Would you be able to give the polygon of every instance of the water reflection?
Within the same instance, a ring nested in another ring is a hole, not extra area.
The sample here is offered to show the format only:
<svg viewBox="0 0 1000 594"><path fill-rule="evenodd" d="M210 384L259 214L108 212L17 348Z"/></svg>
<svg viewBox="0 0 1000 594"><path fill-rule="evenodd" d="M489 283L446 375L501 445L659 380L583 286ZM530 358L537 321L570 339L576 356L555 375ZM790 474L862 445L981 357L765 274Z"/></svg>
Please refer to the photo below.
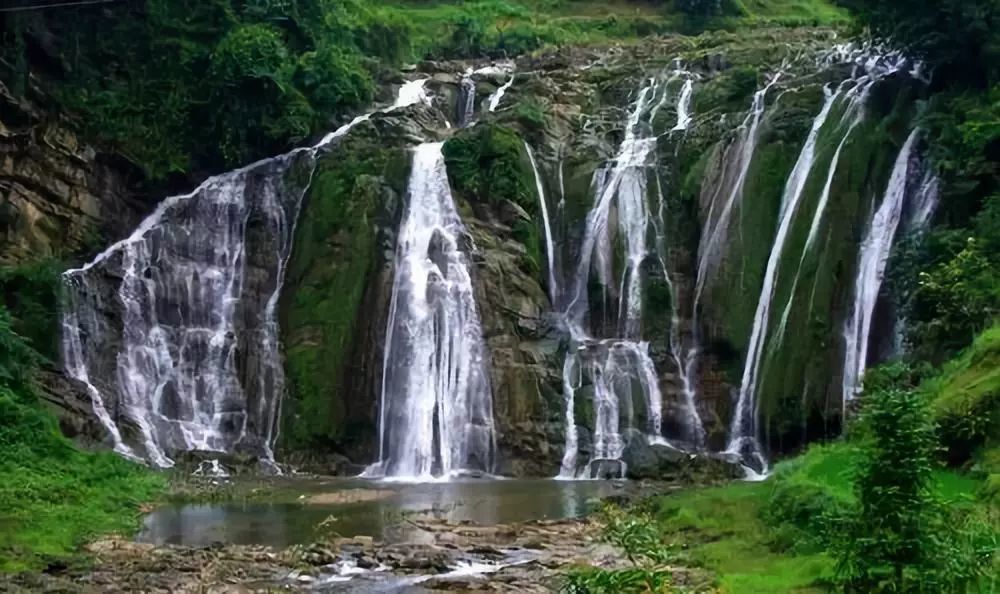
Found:
<svg viewBox="0 0 1000 594"><path fill-rule="evenodd" d="M143 529L136 539L142 542L196 546L206 546L214 543L255 544L283 547L313 541L320 533L344 536L370 536L392 542L418 540L422 531L400 521L403 512L422 513L456 522L467 521L485 525L547 519L578 517L590 510L599 498L615 494L619 490L609 482L574 482L547 480L469 480L454 482L405 485L346 479L298 484L305 498L302 503L234 503L170 505L159 508L145 518ZM379 498L355 503L313 504L304 502L315 495L346 492L353 489L376 490Z"/></svg>

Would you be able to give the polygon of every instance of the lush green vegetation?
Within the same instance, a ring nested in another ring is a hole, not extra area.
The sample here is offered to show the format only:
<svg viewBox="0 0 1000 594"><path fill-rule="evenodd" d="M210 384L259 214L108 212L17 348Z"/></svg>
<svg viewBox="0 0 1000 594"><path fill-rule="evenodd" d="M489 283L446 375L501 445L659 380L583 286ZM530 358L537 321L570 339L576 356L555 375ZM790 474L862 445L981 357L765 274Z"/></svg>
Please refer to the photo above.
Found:
<svg viewBox="0 0 1000 594"><path fill-rule="evenodd" d="M575 592L644 591L664 565L704 567L715 575L715 585L733 594L846 591L850 592L991 593L1000 578L1000 509L997 498L995 426L977 456L978 463L962 472L947 469L939 456L940 443L954 448L955 432L945 423L970 400L994 398L996 332L992 329L962 356L914 389L923 373L898 365L868 375L863 414L844 441L811 447L804 455L778 464L769 481L682 492L647 501L627 512L613 511L606 514L607 536L638 561L626 573L583 568L568 576L568 589ZM616 591L608 584L624 584Z"/></svg>
<svg viewBox="0 0 1000 594"><path fill-rule="evenodd" d="M942 181L942 198L937 227L925 237L905 243L898 249L896 284L909 323L907 337L914 358L939 364L969 344L977 333L990 326L1000 312L1000 219L1000 100L1000 91L996 56L1000 42L1000 4L993 0L949 0L915 4L906 0L845 0L870 26L873 32L926 62L926 66L933 74L933 94L922 117L930 152Z"/></svg>
<svg viewBox="0 0 1000 594"><path fill-rule="evenodd" d="M116 149L139 162L153 178L230 166L296 144L317 131L330 128L329 117L367 105L373 97L373 74L381 62L397 62L410 52L406 25L390 12L361 1L292 0L232 2L228 0L150 0L141 2L8 13L0 15L1 47L12 62L0 62L0 71L16 92L25 92L29 69L43 75L59 102L77 114L91 136L112 143Z"/></svg>
<svg viewBox="0 0 1000 594"><path fill-rule="evenodd" d="M516 55L548 46L610 42L697 28L746 26L754 23L825 24L845 22L845 12L824 0L734 0L707 12L684 1L502 0L447 1L395 0L379 4L357 0L149 0L0 14L0 78L17 95L28 93L30 73L78 120L91 138L102 140L139 163L153 179L215 171L280 151L334 126L331 120L358 110L373 100L376 79L383 69L426 56L454 58ZM691 14L701 15L692 25Z"/></svg>
<svg viewBox="0 0 1000 594"><path fill-rule="evenodd" d="M511 200L530 213L537 209L537 199L523 142L513 130L491 123L487 123L469 129L453 137L443 147L450 183L455 192L471 202L496 205L505 200Z"/></svg>
<svg viewBox="0 0 1000 594"><path fill-rule="evenodd" d="M52 416L43 409L34 394L33 375L41 357L13 328L14 324L4 306L0 305L0 450L3 454L0 458L0 571L39 569L66 562L75 555L84 541L101 533L134 529L138 522L140 504L153 498L163 487L163 478L111 453L88 453L79 450L61 434Z"/></svg>

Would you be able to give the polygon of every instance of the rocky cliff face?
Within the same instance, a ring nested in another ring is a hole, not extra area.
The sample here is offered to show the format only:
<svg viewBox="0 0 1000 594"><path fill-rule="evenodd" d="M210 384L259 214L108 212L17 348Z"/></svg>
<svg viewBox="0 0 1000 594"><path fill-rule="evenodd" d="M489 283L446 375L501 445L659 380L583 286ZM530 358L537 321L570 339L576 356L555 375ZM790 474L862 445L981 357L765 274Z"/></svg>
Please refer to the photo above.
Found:
<svg viewBox="0 0 1000 594"><path fill-rule="evenodd" d="M392 274L393 230L404 204L408 149L422 139L447 139L445 150L453 190L469 232L477 296L489 351L502 473L552 475L558 473L566 439L563 364L569 340L551 301L541 213L523 141L535 149L552 219L556 283L570 283L593 196L595 173L612 158L625 133L627 111L646 78L669 76L683 67L693 80L692 122L683 133L671 133L679 116L673 98L658 107L652 123L658 134L656 171L646 197L662 238L662 265L650 256L641 268L645 298L641 338L648 343L663 398L664 434L678 433L685 394L675 349L697 349L696 404L711 451L725 449L762 284L787 180L823 102L825 88L835 88L850 72L822 65L821 50L833 45L833 35L822 31L764 30L738 37L667 38L636 47L562 51L516 60L514 82L492 114L484 102L509 76L499 71L475 76L476 126L458 128L464 105L462 73L481 64L426 63L413 76L428 76L434 105L374 119L356 130L324 160L303 212L283 308L283 329L291 384L285 411L284 448L335 451L361 463L374 460L384 332ZM779 275L777 301L798 290L787 315L788 335L769 352L759 386L762 437L771 451L784 451L839 430L841 345L837 334L849 300L858 242L874 204L881 198L894 156L906 133L920 84L901 72L874 85L864 121L845 143L828 201L832 206L821 230L822 249L810 249L803 258L811 286L792 285L792 274ZM781 77L765 97L756 148L715 269L696 300L699 246L713 211L713 198L732 184L733 153L755 92L780 71ZM840 137L832 125L820 139L816 171L809 176L807 214L797 218L784 260L798 261L827 170ZM619 296L592 286L591 328L614 327ZM584 385L576 397L579 449L586 456L593 427L592 388ZM615 247L614 276L619 275L623 250L615 212L607 238ZM626 454L649 468L649 451L633 446ZM635 408L637 426L651 413ZM811 56L795 64L792 56Z"/></svg>
<svg viewBox="0 0 1000 594"><path fill-rule="evenodd" d="M13 265L50 258L71 260L82 253L94 252L109 241L126 236L154 204L137 190L143 179L141 173L124 159L88 144L75 133L71 125L61 120L43 106L44 100L15 99L0 82L0 264Z"/></svg>
<svg viewBox="0 0 1000 594"><path fill-rule="evenodd" d="M771 256L787 199L788 181L827 99L854 75L848 61L822 51L835 43L830 32L762 29L743 33L652 39L639 46L562 50L524 58L500 68L468 63L425 63L386 85L386 93L407 80L426 78L431 101L373 115L324 148L306 166L283 170L281 187L305 190L295 228L276 229L267 200L267 172L245 175L244 268L226 342L246 409L262 410L241 421L258 442L277 439L278 457L324 471L356 471L377 458L379 402L397 230L404 212L412 147L422 142L442 140L451 188L466 229L475 292L488 349L501 474L553 476L561 470L566 442L572 438L583 461L603 447L598 376L582 374L568 407L564 361L581 346L567 321L571 305L560 297L575 282L595 195L632 130L633 107L653 81L652 101L642 114L649 133L639 198L649 224L639 233L626 229L629 214L621 204L609 208L600 242L608 257L596 260L581 292L590 306L579 324L595 337L628 336L648 354L658 399L651 399L649 385L629 385L619 411L633 429L623 432L623 454L633 476L654 476L681 463L677 453L639 429L659 423L665 438L721 452L729 439L770 260L780 261L772 292L777 313L764 327L766 351L756 378L755 431L772 454L839 430L843 324L851 299L859 243L886 186L893 160L909 130L921 85L903 69L873 81L857 124L842 101L816 133L814 164L803 181L801 214L788 226L786 246L777 259ZM3 161L0 263L19 262L32 255L85 251L95 231L121 238L144 210L121 174L100 155L23 104L0 115ZM84 294L98 324L80 335L95 387L114 394L124 331L122 285L157 273L131 269L124 250L112 253L88 278ZM284 238L293 241L277 311L284 366L276 371L270 319L260 317L277 285ZM160 308L168 322L189 296L170 291ZM633 271L642 303L627 303L624 279ZM552 225L547 238L529 146ZM703 437L692 438L689 405L692 391ZM286 192L279 208L290 222L299 206ZM138 444L143 428L126 424L126 441ZM629 260L637 237L646 247L641 258ZM262 394L280 393L287 380L280 406ZM608 342L594 341L587 348L608 350ZM467 123L468 105L474 106L474 125ZM507 92L489 109L501 86ZM196 261L198 254L169 253ZM239 432L224 422L225 435Z"/></svg>

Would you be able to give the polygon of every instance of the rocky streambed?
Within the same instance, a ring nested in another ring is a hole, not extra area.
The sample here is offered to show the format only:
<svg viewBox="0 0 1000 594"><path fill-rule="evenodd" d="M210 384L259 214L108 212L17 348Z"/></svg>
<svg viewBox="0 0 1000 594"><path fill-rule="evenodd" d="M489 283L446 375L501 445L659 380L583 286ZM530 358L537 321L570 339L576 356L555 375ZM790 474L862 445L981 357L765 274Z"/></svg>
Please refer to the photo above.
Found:
<svg viewBox="0 0 1000 594"><path fill-rule="evenodd" d="M626 563L625 556L601 539L601 523L590 514L606 499L627 500L669 490L671 485L633 482L567 482L535 480L469 481L408 485L312 478L301 483L301 493L292 499L289 483L282 483L274 501L169 504L151 512L137 538L107 537L85 547L93 562L81 567L52 567L47 573L18 575L0 583L0 591L120 592L258 592L281 591L358 592L492 591L557 592L568 569L579 564L614 568ZM677 569L676 584L689 581L687 569Z"/></svg>

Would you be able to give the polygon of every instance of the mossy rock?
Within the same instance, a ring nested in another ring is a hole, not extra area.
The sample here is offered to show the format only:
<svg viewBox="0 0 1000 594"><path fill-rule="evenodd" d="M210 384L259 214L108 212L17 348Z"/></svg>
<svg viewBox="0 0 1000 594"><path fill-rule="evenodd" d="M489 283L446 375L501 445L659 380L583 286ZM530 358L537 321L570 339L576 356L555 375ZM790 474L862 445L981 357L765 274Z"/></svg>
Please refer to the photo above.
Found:
<svg viewBox="0 0 1000 594"><path fill-rule="evenodd" d="M360 326L369 318L364 311L376 271L392 253L392 246L381 240L379 229L391 228L400 208L398 197L403 194L409 159L407 151L382 147L377 139L357 133L344 141L333 153L320 159L296 229L295 246L289 265L281 309L281 324L285 351L288 394L283 405L281 444L286 451L316 447L340 450L345 444L369 439L375 434L374 415L365 404L352 396L350 376L364 374L352 368L355 352L373 345L359 345Z"/></svg>
<svg viewBox="0 0 1000 594"><path fill-rule="evenodd" d="M523 142L517 134L509 128L492 123L485 123L461 131L445 143L443 150L452 189L459 197L470 202L493 206L499 205L503 200L510 200L531 214L538 209L531 172Z"/></svg>

